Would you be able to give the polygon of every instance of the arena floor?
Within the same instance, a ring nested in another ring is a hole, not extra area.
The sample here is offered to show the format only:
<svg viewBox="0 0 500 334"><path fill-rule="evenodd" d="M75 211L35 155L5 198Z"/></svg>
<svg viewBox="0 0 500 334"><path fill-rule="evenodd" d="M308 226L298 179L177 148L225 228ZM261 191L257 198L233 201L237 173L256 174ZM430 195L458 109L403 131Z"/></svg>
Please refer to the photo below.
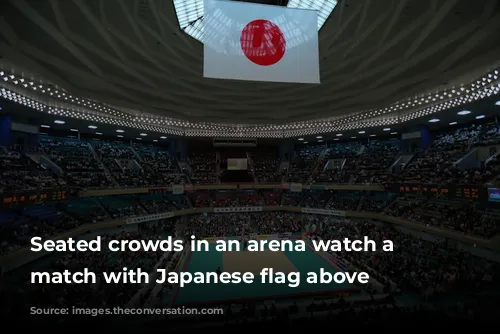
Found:
<svg viewBox="0 0 500 334"><path fill-rule="evenodd" d="M256 276L253 284L190 284L178 290L174 302L176 306L198 305L232 301L237 302L248 300L276 299L281 298L357 291L356 287L350 283L336 284L307 284L305 280L307 271L319 273L320 267L333 274L337 271L322 258L313 251L308 249L304 252L273 252L269 251L259 252L217 252L211 243L209 252L191 252L182 270L189 272L214 272L219 266L222 271L233 272L252 272ZM301 284L295 288L290 287L286 284L265 284L260 282L259 274L263 268L273 268L275 272L282 272L287 273L295 271L301 272Z"/></svg>

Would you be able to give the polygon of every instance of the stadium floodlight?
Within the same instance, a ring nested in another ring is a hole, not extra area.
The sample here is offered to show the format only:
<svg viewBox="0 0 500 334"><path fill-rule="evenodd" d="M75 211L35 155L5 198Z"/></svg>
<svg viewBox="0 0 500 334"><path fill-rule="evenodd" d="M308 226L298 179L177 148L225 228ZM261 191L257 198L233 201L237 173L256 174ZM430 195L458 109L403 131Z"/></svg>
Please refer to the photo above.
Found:
<svg viewBox="0 0 500 334"><path fill-rule="evenodd" d="M383 131L389 131L392 129L390 128L384 128Z"/></svg>
<svg viewBox="0 0 500 334"><path fill-rule="evenodd" d="M471 114L471 111L469 110L464 110L457 112L457 115L463 116L466 115Z"/></svg>
<svg viewBox="0 0 500 334"><path fill-rule="evenodd" d="M91 129L97 129L97 126L93 125L89 125L88 128Z"/></svg>
<svg viewBox="0 0 500 334"><path fill-rule="evenodd" d="M48 125L40 125L41 128L50 128L50 126Z"/></svg>
<svg viewBox="0 0 500 334"><path fill-rule="evenodd" d="M438 122L441 120L437 118L432 118L434 119L431 119L427 122L434 123Z"/></svg>
<svg viewBox="0 0 500 334"><path fill-rule="evenodd" d="M65 124L65 121L61 120L54 120L54 123L57 124Z"/></svg>
<svg viewBox="0 0 500 334"><path fill-rule="evenodd" d="M176 13L178 23L181 30L185 33L197 40L203 43L205 39L204 32L204 0L173 0L174 9ZM303 9L308 10L313 10L317 12L318 26L318 31L320 30L335 8L338 4L338 0L324 0L320 1L302 0L288 0L287 8Z"/></svg>
<svg viewBox="0 0 500 334"><path fill-rule="evenodd" d="M455 120L454 122L450 122L449 125L454 125L458 124Z"/></svg>
<svg viewBox="0 0 500 334"><path fill-rule="evenodd" d="M116 132L119 133L123 133L126 131L119 129L117 129Z"/></svg>
<svg viewBox="0 0 500 334"><path fill-rule="evenodd" d="M485 115L479 115L474 118L478 119L482 119L485 118Z"/></svg>

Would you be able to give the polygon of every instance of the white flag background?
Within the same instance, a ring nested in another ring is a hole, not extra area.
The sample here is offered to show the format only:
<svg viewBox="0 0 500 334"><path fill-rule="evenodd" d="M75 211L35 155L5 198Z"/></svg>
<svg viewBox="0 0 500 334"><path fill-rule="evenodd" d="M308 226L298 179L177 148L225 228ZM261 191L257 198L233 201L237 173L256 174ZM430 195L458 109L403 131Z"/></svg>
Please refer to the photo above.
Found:
<svg viewBox="0 0 500 334"><path fill-rule="evenodd" d="M204 0L204 77L211 78L278 82L311 83L320 83L318 45L318 31L317 12L312 10L294 9L284 7L242 2Z"/></svg>

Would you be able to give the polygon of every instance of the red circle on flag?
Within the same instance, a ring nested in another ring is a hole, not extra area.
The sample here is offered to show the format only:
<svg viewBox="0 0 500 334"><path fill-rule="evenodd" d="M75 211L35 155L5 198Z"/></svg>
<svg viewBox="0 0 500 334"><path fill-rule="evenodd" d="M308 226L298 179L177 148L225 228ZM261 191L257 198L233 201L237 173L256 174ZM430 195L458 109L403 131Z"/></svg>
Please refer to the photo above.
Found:
<svg viewBox="0 0 500 334"><path fill-rule="evenodd" d="M255 64L263 66L270 66L275 64L281 60L285 53L286 47L286 40L284 35L280 28L275 24L267 20L260 19L252 21L245 26L241 33L240 39L241 47L246 57Z"/></svg>

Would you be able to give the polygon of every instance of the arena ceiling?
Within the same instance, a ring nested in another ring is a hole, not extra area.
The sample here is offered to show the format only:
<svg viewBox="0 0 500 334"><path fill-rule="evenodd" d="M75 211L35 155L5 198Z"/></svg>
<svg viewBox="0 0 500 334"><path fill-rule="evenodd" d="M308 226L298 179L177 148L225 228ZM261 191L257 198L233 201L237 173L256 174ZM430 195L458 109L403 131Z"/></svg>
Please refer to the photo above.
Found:
<svg viewBox="0 0 500 334"><path fill-rule="evenodd" d="M62 116L187 136L276 137L289 137L351 129L391 125L414 119L499 93L498 68L500 64L500 2L496 0L387 0L369 1L343 0L259 0L251 1L318 10L321 85L265 83L218 80L202 78L203 53L202 0L47 0L4 0L0 21L0 58L2 96L45 112Z"/></svg>

